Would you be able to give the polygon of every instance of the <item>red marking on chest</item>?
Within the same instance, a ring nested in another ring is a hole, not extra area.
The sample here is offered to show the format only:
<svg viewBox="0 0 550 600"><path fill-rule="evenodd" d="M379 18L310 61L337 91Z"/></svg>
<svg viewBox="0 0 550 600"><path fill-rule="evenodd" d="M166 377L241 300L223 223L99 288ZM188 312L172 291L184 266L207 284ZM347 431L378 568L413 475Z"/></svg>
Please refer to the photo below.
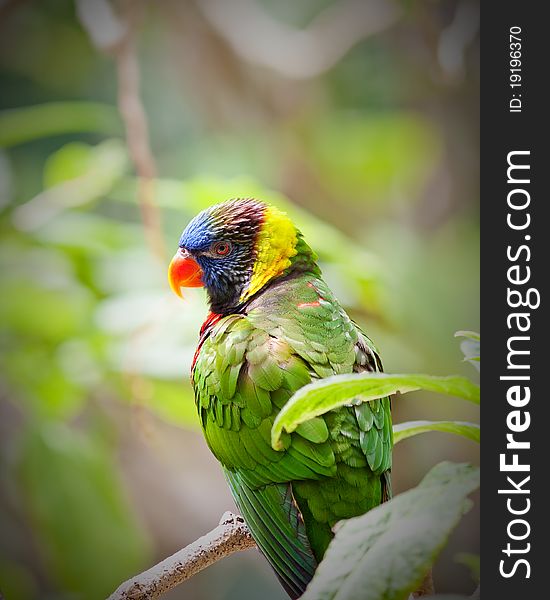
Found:
<svg viewBox="0 0 550 600"><path fill-rule="evenodd" d="M310 281L306 284L309 288L313 289L317 292L318 296L318 300L310 302L304 302L297 304L297 308L302 309L302 308L311 307L318 307L321 305L320 302L325 299L322 297L317 289L311 281Z"/></svg>
<svg viewBox="0 0 550 600"><path fill-rule="evenodd" d="M205 341L214 325L222 318L222 315L210 312L202 325L200 331L200 335L198 345L194 355L191 368L191 372L193 372L197 360L201 349L204 342Z"/></svg>
<svg viewBox="0 0 550 600"><path fill-rule="evenodd" d="M315 301L313 302L306 302L298 304L297 307L301 309L301 308L310 307L316 307L320 306L320 302L319 301Z"/></svg>
<svg viewBox="0 0 550 600"><path fill-rule="evenodd" d="M208 315L206 319L202 325L200 331L200 336L203 336L207 329L211 329L222 317L222 315L211 312Z"/></svg>

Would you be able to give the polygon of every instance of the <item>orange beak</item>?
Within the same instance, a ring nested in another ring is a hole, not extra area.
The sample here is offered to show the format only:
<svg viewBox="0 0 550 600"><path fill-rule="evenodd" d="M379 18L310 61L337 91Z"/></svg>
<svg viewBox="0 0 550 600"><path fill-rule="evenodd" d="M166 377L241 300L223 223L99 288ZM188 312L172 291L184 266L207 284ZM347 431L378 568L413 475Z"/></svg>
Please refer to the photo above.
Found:
<svg viewBox="0 0 550 600"><path fill-rule="evenodd" d="M193 257L185 250L180 248L174 256L169 266L168 275L170 286L175 293L181 298L183 298L180 287L203 287L202 276L202 271L200 267Z"/></svg>

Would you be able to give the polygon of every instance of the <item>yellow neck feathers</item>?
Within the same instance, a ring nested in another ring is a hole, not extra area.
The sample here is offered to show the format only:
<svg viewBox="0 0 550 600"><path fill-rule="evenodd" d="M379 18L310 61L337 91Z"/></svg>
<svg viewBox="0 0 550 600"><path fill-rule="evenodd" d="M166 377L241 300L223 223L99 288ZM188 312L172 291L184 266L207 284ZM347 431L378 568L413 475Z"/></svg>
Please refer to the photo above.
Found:
<svg viewBox="0 0 550 600"><path fill-rule="evenodd" d="M269 280L282 274L291 264L291 258L297 254L296 246L297 242L297 230L287 215L274 207L268 206L264 215L264 221L256 241L257 255L249 285L242 293L240 301L244 301L261 289Z"/></svg>

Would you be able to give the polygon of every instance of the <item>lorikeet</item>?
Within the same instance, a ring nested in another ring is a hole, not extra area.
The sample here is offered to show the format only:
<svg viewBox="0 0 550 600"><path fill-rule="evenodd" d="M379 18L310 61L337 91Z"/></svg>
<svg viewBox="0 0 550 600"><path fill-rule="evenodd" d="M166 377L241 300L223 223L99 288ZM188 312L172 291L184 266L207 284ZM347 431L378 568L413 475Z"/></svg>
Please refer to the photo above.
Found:
<svg viewBox="0 0 550 600"><path fill-rule="evenodd" d="M234 498L256 542L292 599L302 595L333 535L332 528L337 521L362 514L391 497L390 474L393 439L389 398L363 403L353 403L301 424L293 434L283 434L284 450L275 451L270 444L270 431L276 415L296 390L315 379L343 373L383 370L380 359L372 341L352 322L321 277L315 254L285 213L256 199L233 199L204 210L191 221L181 236L178 250L169 267L169 281L174 291L181 296L181 287L206 287L211 311L201 329L192 369L192 380L200 420L209 447L223 468Z"/></svg>

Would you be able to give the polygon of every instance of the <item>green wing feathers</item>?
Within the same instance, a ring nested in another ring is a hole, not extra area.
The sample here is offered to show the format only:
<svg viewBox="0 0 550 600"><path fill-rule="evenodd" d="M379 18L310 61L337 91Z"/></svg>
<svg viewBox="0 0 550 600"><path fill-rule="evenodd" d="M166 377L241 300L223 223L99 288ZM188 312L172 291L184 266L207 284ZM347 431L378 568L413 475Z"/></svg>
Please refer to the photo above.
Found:
<svg viewBox="0 0 550 600"><path fill-rule="evenodd" d="M295 432L283 436L283 450L275 451L271 446L271 427L278 412L295 391L315 379L335 374L382 369L376 348L347 316L322 280L312 275L303 275L273 285L249 304L246 313L222 318L215 324L201 347L193 373L197 407L208 445L223 466L235 500L259 546L290 595L297 598L303 592L332 537L332 528L337 521L364 513L391 496L389 473L393 440L389 398L359 404L360 398L346 406L300 425Z"/></svg>
<svg viewBox="0 0 550 600"><path fill-rule="evenodd" d="M301 513L293 496L290 484L273 484L254 489L250 488L237 471L225 469L225 473L237 505L251 531L258 546L273 568L286 591L294 599L302 594L315 571L317 562L312 552Z"/></svg>

